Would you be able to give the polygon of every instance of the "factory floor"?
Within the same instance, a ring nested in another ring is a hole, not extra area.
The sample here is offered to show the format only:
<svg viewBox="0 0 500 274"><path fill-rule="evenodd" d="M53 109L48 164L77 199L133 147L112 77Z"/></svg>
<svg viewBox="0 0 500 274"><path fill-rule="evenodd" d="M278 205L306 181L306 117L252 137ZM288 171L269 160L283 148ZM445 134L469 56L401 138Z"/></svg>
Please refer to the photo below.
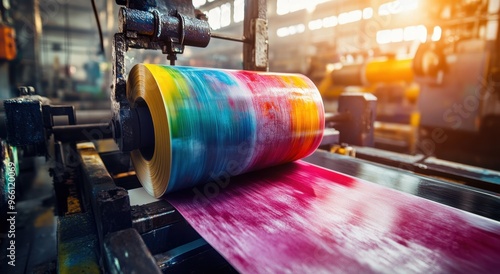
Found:
<svg viewBox="0 0 500 274"><path fill-rule="evenodd" d="M16 204L16 209L17 213L16 217L15 246L15 266L7 265L9 259L5 256L0 257L0 273L56 273L56 266L57 252L56 237L57 217L54 216L54 207L55 203L52 183L52 179L49 175L44 159L35 159L34 165L36 172L20 172L22 177L18 177L18 181L16 184L17 195ZM1 247L2 255L7 249L7 234L0 234Z"/></svg>

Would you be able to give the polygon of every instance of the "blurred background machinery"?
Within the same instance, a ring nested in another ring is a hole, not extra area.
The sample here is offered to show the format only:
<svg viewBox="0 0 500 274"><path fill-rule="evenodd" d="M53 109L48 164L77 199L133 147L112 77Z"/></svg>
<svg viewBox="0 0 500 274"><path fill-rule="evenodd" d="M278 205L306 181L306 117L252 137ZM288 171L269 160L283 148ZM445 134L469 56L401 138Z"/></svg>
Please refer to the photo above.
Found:
<svg viewBox="0 0 500 274"><path fill-rule="evenodd" d="M42 272L59 270L113 271L109 260L127 261L117 255L120 249L130 250L144 265L122 265L126 267L179 272L192 270L193 265L231 272L231 266L192 230L173 207L163 200L139 205L128 193L138 193L139 184L127 153L134 138L121 128L129 122L130 106L123 100L126 71L138 62L303 73L316 82L325 102L327 131L320 151L309 157L307 161L498 221L500 182L499 140L500 136L500 37L499 33L500 1L496 0L356 0L268 0L116 1L2 0L0 6L0 101L0 134L3 162L15 162L20 174L16 189L19 208L25 215L19 224L24 236L20 240L20 263L26 271ZM77 145L84 141L93 141L93 145ZM187 35L180 29L189 26ZM176 26L159 31L158 27ZM7 199L2 195L2 207Z"/></svg>
<svg viewBox="0 0 500 274"><path fill-rule="evenodd" d="M413 154L437 155L448 160L497 169L495 138L499 112L498 91L498 6L497 1L441 1L437 4L425 0L371 1L335 1L317 0L310 3L291 0L267 1L270 51L269 66L271 71L297 72L305 74L315 81L322 92L327 110L335 113L338 94L351 90L373 93L378 99L375 129L375 147ZM6 39L16 33L16 41L5 44L11 57L2 60L2 98L8 98L16 94L18 85L34 86L40 95L49 97L56 103L62 101L75 105L79 110L96 109L107 110L111 81L111 54L112 34L118 30L118 8L110 1L97 1L98 14L102 26L104 52L101 48L92 8L88 3L72 3L48 1L27 1L5 2L2 7L2 26ZM240 45L213 39L206 49L187 47L176 61L178 65L204 66L239 69L243 62ZM243 37L244 1L207 1L199 0L192 3L205 18L214 32L221 31L234 38ZM160 51L137 50L128 52L126 61L128 66L141 62L161 63L165 60ZM447 140L430 149L422 145L436 128L443 130ZM471 144L463 148L462 143Z"/></svg>
<svg viewBox="0 0 500 274"><path fill-rule="evenodd" d="M10 97L13 95L8 92L10 87L9 84L11 80L10 75L10 67L12 63L17 57L17 51L15 37L15 31L13 27L13 23L10 12L10 1L3 1L0 4L0 70L1 78L0 82L1 84L0 99L5 99Z"/></svg>

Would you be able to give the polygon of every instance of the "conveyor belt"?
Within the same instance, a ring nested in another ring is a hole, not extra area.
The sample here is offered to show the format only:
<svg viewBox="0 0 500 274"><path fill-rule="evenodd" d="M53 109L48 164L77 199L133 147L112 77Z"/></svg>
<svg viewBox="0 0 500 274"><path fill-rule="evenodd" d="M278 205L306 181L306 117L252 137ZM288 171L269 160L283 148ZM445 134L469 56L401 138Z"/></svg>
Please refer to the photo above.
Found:
<svg viewBox="0 0 500 274"><path fill-rule="evenodd" d="M369 250L378 255L369 254L375 263L388 257L394 264L394 271L418 272L407 267L404 260L417 264L425 261L420 252L432 253L437 259L425 269L434 272L457 272L452 263L468 272L475 270L485 272L492 261L483 257L498 258L498 227L500 200L498 196L469 187L452 184L400 170L349 157L317 151L305 160L336 171L319 168L300 170L299 174L292 168L297 164L292 164L255 172L221 181L228 186L216 189L212 186L187 190L169 197L178 210L166 201L147 196L132 173L115 184L127 188L131 207L127 215L132 217L132 225L135 236L146 244L148 252L152 254L162 270L174 273L195 269L217 269L223 262L221 255L240 272L265 272L270 259L298 241L312 244L321 248L328 247L341 254L325 254L325 261L351 263L353 272L374 272L379 268L360 263L367 255L358 255L364 250ZM126 221L121 212L126 208L120 207L112 215L96 210L101 217L97 224L116 226ZM137 245L117 245L109 246L112 266L116 265L117 256L126 252L137 252ZM97 154L90 160L88 151L80 145L80 153L85 154L84 175L104 174L92 167L94 162L99 162ZM118 265L130 270L143 265L141 261L118 258ZM315 267L292 255L283 267L283 272L294 265L296 260L308 267ZM102 157L105 162L112 160L108 169L119 173L122 168L112 167L119 156L113 157L107 153ZM343 265L317 265L326 273L332 267L339 271L352 271ZM394 239L401 240L393 246L398 256L383 248L385 243L393 243ZM254 269L243 268L239 262L250 260L258 262ZM130 242L130 234L111 233L126 242ZM314 241L317 231L323 231L324 243ZM353 233L352 240L350 235L338 235L333 232L349 230ZM250 235L265 237L265 241L249 240ZM480 239L485 235L490 238L491 248ZM331 195L331 200L319 200L308 194L314 194L322 199ZM189 222L204 239L200 240L198 235L184 220ZM270 227L286 223L273 233ZM353 252L350 248L355 244L359 244L359 251ZM296 232L301 226L300 235L289 237L290 233ZM231 244L240 242L248 248L242 248ZM267 251L253 258L258 249ZM469 255L478 257L465 262ZM336 172L354 175L356 179ZM301 219L301 214L306 214L307 220ZM463 210L450 208L443 203ZM205 239L211 246L202 244ZM386 262L381 262L382 266L387 268ZM171 257L174 251L179 256ZM205 250L212 255L206 257ZM301 251L296 257L304 256ZM196 248L190 244L200 244ZM254 195L263 192L260 197ZM452 249L446 250L445 245ZM344 179L353 184L347 184Z"/></svg>
<svg viewBox="0 0 500 274"><path fill-rule="evenodd" d="M370 272L399 272L412 273L445 272L488 273L497 271L500 266L500 223L475 215L401 192L299 161L237 177L231 178L226 187L217 190L200 187L167 198L193 227L238 270L245 273L266 272L296 272L300 273L343 272L365 273Z"/></svg>

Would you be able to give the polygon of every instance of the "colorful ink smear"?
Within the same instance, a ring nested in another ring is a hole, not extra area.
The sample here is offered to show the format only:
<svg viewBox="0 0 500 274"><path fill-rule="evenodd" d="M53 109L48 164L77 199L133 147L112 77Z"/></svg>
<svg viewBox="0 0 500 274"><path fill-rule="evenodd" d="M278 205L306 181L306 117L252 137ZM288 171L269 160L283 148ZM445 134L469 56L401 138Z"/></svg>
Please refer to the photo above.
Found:
<svg viewBox="0 0 500 274"><path fill-rule="evenodd" d="M267 167L274 166L300 159L312 153L320 144L324 128L324 110L321 97L315 85L306 77L302 75L213 69L204 68L152 65L137 65L130 73L127 90L129 99L132 105L145 101L151 113L155 132L155 148L151 159L147 159L139 150L132 152L132 157L139 179L148 192L156 197L171 192L216 180L219 176L232 176Z"/></svg>

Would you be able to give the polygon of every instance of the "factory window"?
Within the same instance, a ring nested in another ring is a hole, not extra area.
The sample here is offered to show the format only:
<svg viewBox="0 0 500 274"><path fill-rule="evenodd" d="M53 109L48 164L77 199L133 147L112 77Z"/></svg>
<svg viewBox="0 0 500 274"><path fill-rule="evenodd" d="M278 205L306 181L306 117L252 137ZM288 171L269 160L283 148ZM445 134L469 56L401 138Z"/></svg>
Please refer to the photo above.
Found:
<svg viewBox="0 0 500 274"><path fill-rule="evenodd" d="M381 30L377 32L376 39L377 43L380 44L396 43L404 41L416 41L425 42L427 39L427 28L423 25L416 26L410 26L403 29L403 28L390 29L386 30Z"/></svg>
<svg viewBox="0 0 500 274"><path fill-rule="evenodd" d="M310 30L314 30L321 29L323 26L323 21L322 19L319 19L311 21L308 23L308 26Z"/></svg>
<svg viewBox="0 0 500 274"><path fill-rule="evenodd" d="M390 15L394 9L392 7L394 2L390 2L381 5L378 10L378 14L382 16L383 15Z"/></svg>
<svg viewBox="0 0 500 274"><path fill-rule="evenodd" d="M373 17L373 8L370 7L368 8L363 9L363 19L369 19Z"/></svg>
<svg viewBox="0 0 500 274"><path fill-rule="evenodd" d="M212 29L216 30L220 28L221 26L221 11L220 7L218 7L211 9L208 13L208 22Z"/></svg>
<svg viewBox="0 0 500 274"><path fill-rule="evenodd" d="M198 8L206 3L206 0L192 0L192 3L195 8Z"/></svg>
<svg viewBox="0 0 500 274"><path fill-rule="evenodd" d="M376 39L378 44L387 44L391 42L391 30L379 30L376 35Z"/></svg>
<svg viewBox="0 0 500 274"><path fill-rule="evenodd" d="M310 11L314 10L317 5L323 3L327 2L332 0L311 0L307 1L301 0L277 0L277 4L276 13L279 15L283 15L297 11L305 9L307 9Z"/></svg>
<svg viewBox="0 0 500 274"><path fill-rule="evenodd" d="M235 0L233 6L233 19L235 23L237 23L243 21L244 17L244 0Z"/></svg>
<svg viewBox="0 0 500 274"><path fill-rule="evenodd" d="M278 15L282 15L286 14L290 12L289 1L290 0L277 0L277 9L276 11Z"/></svg>
<svg viewBox="0 0 500 274"><path fill-rule="evenodd" d="M230 3L226 3L226 4L221 5L221 19L220 26L223 27L230 25L231 21L231 5Z"/></svg>
<svg viewBox="0 0 500 274"><path fill-rule="evenodd" d="M435 26L433 31L432 38L431 36L432 41L439 41L441 39L442 31L441 27L439 26Z"/></svg>
<svg viewBox="0 0 500 274"><path fill-rule="evenodd" d="M284 28L279 28L277 31L277 36L280 37L285 37L289 35L288 28L289 27L282 27Z"/></svg>
<svg viewBox="0 0 500 274"><path fill-rule="evenodd" d="M323 22L323 27L326 28L333 27L337 25L338 24L338 20L337 16L329 16L331 17L327 17L322 20Z"/></svg>
<svg viewBox="0 0 500 274"><path fill-rule="evenodd" d="M342 13L338 16L338 22L340 25L349 23L356 22L361 20L363 16L363 12L360 10L353 10L353 11Z"/></svg>
<svg viewBox="0 0 500 274"><path fill-rule="evenodd" d="M418 40L423 43L426 42L427 38L427 29L424 25L421 25L417 26L417 36L416 40Z"/></svg>
<svg viewBox="0 0 500 274"><path fill-rule="evenodd" d="M390 2L381 5L378 10L378 14L380 15L384 15L397 14L402 12L414 10L418 8L418 0L398 0Z"/></svg>
<svg viewBox="0 0 500 274"><path fill-rule="evenodd" d="M313 20L308 23L308 28L311 30L317 30L323 28L335 27L339 24L345 24L359 21L363 19L367 20L373 17L373 8L366 8L362 10L355 10L348 12L342 13L338 16L331 16L320 19Z"/></svg>
<svg viewBox="0 0 500 274"><path fill-rule="evenodd" d="M488 1L488 13L492 14L497 13L500 9L500 1L498 0L492 0Z"/></svg>
<svg viewBox="0 0 500 274"><path fill-rule="evenodd" d="M391 31L391 42L402 42L404 38L404 30L401 28L397 28L392 30Z"/></svg>
<svg viewBox="0 0 500 274"><path fill-rule="evenodd" d="M284 37L293 35L297 34L302 33L305 31L305 25L303 24L297 24L299 25L294 25L286 27L279 28L277 31L277 36L280 37Z"/></svg>
<svg viewBox="0 0 500 274"><path fill-rule="evenodd" d="M213 30L216 30L230 25L231 23L231 3L228 2L218 7L211 9L208 13L208 20L209 24Z"/></svg>
<svg viewBox="0 0 500 274"><path fill-rule="evenodd" d="M417 27L415 26L409 26L404 29L404 41L412 41L416 40L418 36Z"/></svg>
<svg viewBox="0 0 500 274"><path fill-rule="evenodd" d="M305 30L305 26L304 24L300 24L296 26L297 29L297 33L303 33Z"/></svg>

